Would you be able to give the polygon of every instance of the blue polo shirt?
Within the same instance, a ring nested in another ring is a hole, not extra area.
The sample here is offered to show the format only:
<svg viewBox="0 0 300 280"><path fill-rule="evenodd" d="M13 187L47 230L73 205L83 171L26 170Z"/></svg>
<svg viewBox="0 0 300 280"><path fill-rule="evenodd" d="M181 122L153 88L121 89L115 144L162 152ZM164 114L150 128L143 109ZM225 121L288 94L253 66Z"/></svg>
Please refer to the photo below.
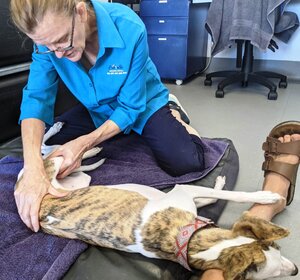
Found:
<svg viewBox="0 0 300 280"><path fill-rule="evenodd" d="M65 58L58 59L54 53L45 55L32 54L33 61L30 67L29 81L23 91L20 120L28 118L37 118L51 125L54 120L54 107L58 86L58 75L62 80L73 94L88 110L96 127L100 126L109 119L115 122L124 133L128 133L133 130L141 135L144 126L151 115L168 102L168 90L161 82L155 66L149 57L146 29L143 23L135 13L125 5L114 3L102 3L95 0L91 0L96 14L98 30L99 50L95 65L88 71L84 68L80 62L73 62ZM42 50L46 50L46 46L38 46Z"/></svg>

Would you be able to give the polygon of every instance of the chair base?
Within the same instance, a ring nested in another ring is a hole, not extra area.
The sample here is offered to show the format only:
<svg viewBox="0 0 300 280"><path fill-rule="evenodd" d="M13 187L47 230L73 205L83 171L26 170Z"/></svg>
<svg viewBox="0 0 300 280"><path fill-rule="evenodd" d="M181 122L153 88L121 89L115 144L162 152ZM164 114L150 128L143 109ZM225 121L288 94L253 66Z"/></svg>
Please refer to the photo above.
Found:
<svg viewBox="0 0 300 280"><path fill-rule="evenodd" d="M261 85L269 89L268 98L270 100L276 100L278 96L277 91L277 86L268 78L273 78L280 79L279 88L287 88L287 76L278 73L267 71L260 71L252 72L253 59L253 47L248 40L246 41L244 54L242 63L242 67L240 71L220 71L207 74L204 83L205 86L212 86L212 78L217 77L226 77L218 85L215 95L218 98L224 98L224 88L229 85L240 82L243 87L247 87L249 82L253 82Z"/></svg>

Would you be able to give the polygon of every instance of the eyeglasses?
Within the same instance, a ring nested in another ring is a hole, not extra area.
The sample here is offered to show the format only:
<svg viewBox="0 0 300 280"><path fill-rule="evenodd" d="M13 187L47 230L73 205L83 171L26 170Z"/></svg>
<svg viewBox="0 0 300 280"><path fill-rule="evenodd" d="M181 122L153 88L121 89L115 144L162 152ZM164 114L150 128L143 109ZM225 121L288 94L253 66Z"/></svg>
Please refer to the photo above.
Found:
<svg viewBox="0 0 300 280"><path fill-rule="evenodd" d="M58 52L63 52L71 50L74 48L73 44L73 40L75 24L75 12L73 12L72 21L72 25L70 41L70 45L66 47L59 47L54 50L41 51L39 50L37 45L35 43L35 53L38 54L46 54Z"/></svg>

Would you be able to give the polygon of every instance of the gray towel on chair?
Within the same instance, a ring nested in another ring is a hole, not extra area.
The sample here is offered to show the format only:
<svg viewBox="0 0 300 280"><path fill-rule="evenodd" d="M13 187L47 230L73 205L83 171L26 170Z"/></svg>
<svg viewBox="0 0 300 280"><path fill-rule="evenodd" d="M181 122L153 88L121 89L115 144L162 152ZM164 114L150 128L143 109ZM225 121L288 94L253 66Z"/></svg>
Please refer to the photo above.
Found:
<svg viewBox="0 0 300 280"><path fill-rule="evenodd" d="M280 23L282 33L284 28L288 28L290 33L294 30L289 26L284 27L283 21L276 21L276 9L282 4L280 16L282 17L284 8L291 0L213 0L209 9L206 24L206 28L212 37L213 44L212 51L212 55L216 54L232 44L237 39L250 40L253 45L263 50L266 50L274 34L275 24ZM291 17L291 13L285 13L285 21L289 18L289 23L294 26L297 25L297 18Z"/></svg>
<svg viewBox="0 0 300 280"><path fill-rule="evenodd" d="M299 26L299 21L298 16L294 12L286 11L281 14L281 15L278 21L275 26L274 36L279 39L285 43L288 43L289 40L293 34Z"/></svg>

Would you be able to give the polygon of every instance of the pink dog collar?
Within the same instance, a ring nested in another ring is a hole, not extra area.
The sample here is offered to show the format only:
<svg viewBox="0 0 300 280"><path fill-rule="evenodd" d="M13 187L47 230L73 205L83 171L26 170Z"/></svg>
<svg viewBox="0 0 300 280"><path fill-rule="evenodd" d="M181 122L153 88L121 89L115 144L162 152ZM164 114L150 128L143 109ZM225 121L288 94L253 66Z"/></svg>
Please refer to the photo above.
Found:
<svg viewBox="0 0 300 280"><path fill-rule="evenodd" d="M192 236L197 230L207 226L210 225L214 224L211 220L200 216L199 216L195 218L195 222L191 224L189 224L181 228L179 233L177 236L176 241L175 254L177 259L180 264L190 271L192 271L188 263L188 245L189 241Z"/></svg>

